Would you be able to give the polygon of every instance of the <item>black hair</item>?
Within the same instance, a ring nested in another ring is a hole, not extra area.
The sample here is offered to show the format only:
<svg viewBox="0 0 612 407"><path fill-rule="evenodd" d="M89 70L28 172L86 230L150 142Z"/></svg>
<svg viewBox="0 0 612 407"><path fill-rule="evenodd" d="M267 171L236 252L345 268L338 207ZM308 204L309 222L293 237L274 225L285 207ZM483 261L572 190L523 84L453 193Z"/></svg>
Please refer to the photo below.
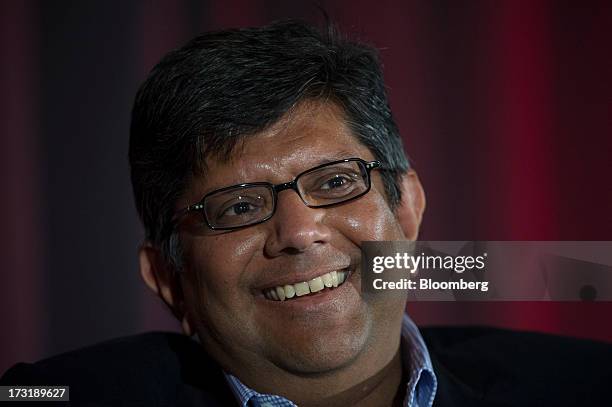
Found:
<svg viewBox="0 0 612 407"><path fill-rule="evenodd" d="M205 159L212 156L226 160L240 139L264 130L300 102L309 99L332 100L343 109L350 129L361 143L368 147L387 170L381 172L390 206L395 207L400 199L399 177L410 168L400 136L389 107L376 49L344 38L330 25L322 31L303 22L293 20L274 23L263 27L226 30L205 33L191 40L184 46L167 54L153 69L138 91L132 113L129 152L131 176L137 210L144 225L147 240L160 249L172 266L181 268L180 244L171 223L176 201L196 174L205 175Z"/></svg>

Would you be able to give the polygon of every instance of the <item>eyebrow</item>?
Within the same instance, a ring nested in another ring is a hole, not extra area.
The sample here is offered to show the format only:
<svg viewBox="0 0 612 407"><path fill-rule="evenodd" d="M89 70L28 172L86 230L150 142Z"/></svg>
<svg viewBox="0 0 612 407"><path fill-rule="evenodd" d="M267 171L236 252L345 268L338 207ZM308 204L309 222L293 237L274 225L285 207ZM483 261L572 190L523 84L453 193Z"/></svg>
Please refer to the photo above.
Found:
<svg viewBox="0 0 612 407"><path fill-rule="evenodd" d="M350 152L346 150L341 150L337 152L335 152L333 157L325 158L322 159L313 165L313 167L329 163L340 160L351 158L359 158L363 159L364 158L359 156L361 155L354 153L356 152Z"/></svg>

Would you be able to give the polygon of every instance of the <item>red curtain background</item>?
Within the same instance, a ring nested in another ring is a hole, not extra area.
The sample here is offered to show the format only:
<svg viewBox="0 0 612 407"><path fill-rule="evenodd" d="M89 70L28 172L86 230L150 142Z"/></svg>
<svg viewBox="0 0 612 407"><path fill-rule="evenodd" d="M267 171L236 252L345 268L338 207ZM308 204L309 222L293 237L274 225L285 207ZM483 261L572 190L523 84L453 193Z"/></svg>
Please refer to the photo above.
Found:
<svg viewBox="0 0 612 407"><path fill-rule="evenodd" d="M314 3L264 0L46 2L31 0L0 2L0 87L0 166L0 220L3 225L0 246L0 372L17 361L31 360L116 336L152 329L177 329L170 316L139 282L135 253L142 234L133 206L127 168L127 143L130 105L137 87L153 64L165 53L203 30L262 24L284 18L300 18L319 23L323 18ZM431 240L612 240L612 52L612 5L607 2L511 1L363 1L329 0L320 3L344 31L380 49L392 108L405 140L406 149L426 189L428 204L420 238ZM611 303L560 303L516 302L508 303L409 303L408 310L419 324L483 324L542 331L612 341Z"/></svg>

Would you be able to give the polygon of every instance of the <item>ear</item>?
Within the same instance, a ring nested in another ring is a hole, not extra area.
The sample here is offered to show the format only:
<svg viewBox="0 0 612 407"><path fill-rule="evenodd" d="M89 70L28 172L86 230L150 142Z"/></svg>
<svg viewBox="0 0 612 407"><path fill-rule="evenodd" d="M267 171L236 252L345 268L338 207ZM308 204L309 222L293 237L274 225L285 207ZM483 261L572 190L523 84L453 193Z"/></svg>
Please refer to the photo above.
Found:
<svg viewBox="0 0 612 407"><path fill-rule="evenodd" d="M419 229L426 204L424 191L417 174L414 170L408 170L402 177L400 181L401 199L395 211L396 216L407 239L412 240L417 240Z"/></svg>
<svg viewBox="0 0 612 407"><path fill-rule="evenodd" d="M176 273L164 260L161 255L160 251L149 243L144 243L139 250L139 263L140 273L146 285L158 296L159 296L181 323L184 333L189 336L193 335L193 330L188 318L179 279L177 278Z"/></svg>

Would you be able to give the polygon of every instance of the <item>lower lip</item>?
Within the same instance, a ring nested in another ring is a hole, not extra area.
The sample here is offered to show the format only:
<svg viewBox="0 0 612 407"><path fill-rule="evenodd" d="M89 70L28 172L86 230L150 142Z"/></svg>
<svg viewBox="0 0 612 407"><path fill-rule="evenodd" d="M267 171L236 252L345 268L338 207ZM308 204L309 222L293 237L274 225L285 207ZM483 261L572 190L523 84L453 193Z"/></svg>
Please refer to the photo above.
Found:
<svg viewBox="0 0 612 407"><path fill-rule="evenodd" d="M310 294L282 301L269 300L262 296L256 298L262 305L269 306L280 310L308 312L314 312L319 311L323 307L328 307L332 304L342 301L350 295L352 290L356 290L352 282L354 273L350 273L347 277L344 283L335 288L326 288L314 294Z"/></svg>

